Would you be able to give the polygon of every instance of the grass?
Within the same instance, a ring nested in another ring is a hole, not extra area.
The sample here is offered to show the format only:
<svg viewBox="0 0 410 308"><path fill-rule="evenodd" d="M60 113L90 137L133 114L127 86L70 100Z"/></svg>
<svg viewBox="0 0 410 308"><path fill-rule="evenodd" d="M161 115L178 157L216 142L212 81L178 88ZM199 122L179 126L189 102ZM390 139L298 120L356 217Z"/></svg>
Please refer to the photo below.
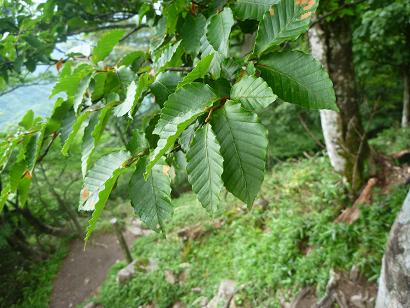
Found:
<svg viewBox="0 0 410 308"><path fill-rule="evenodd" d="M136 259L144 260L153 259L158 262L158 270L148 273L140 273L125 285L119 287L115 280L116 274L125 264L120 262L114 266L94 301L107 307L132 307L152 303L160 307L169 307L179 300L190 306L200 295L210 298L216 293L220 280L233 278L242 288L235 300L240 305L278 307L278 294L290 297L304 285L315 285L319 294L324 291L331 269L348 270L356 264L369 280L376 281L380 268L380 263L390 227L407 191L406 187L397 187L387 196L376 191L372 205L363 209L360 219L352 225L332 223L346 202L342 197L344 189L341 179L333 173L327 158L315 157L310 159L296 160L278 164L265 179L260 196L270 201L268 207L256 206L250 211L229 195L214 218L222 218L225 222L219 229L211 226L212 219L200 206L191 192L175 200L175 215L169 226L167 238L154 234L138 240L133 247L133 254ZM176 235L178 229L197 224L203 224L206 231L199 239L184 241ZM177 276L184 272L186 277L185 281L173 285L167 282L164 275L165 270L171 271Z"/></svg>

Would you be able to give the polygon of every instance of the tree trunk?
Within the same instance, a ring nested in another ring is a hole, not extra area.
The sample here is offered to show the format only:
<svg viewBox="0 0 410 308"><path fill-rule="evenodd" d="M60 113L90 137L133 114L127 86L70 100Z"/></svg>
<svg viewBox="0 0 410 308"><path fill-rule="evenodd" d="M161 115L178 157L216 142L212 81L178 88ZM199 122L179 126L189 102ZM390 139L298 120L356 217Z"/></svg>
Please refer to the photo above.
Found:
<svg viewBox="0 0 410 308"><path fill-rule="evenodd" d="M404 128L408 127L410 118L410 81L409 70L405 70L403 73L403 81L404 85L403 98L403 104L402 119L401 124L402 128Z"/></svg>
<svg viewBox="0 0 410 308"><path fill-rule="evenodd" d="M331 163L335 170L344 175L351 187L353 197L363 185L365 178L365 164L369 154L369 149L365 132L361 123L353 63L352 54L352 33L349 20L346 18L339 18L334 21L318 23L309 31L309 39L311 46L313 56L319 60L327 70L334 86L337 102L340 112L338 113L326 110L320 112L322 127L327 150Z"/></svg>
<svg viewBox="0 0 410 308"><path fill-rule="evenodd" d="M382 262L382 268L379 283L379 287L376 304L376 308L401 308L410 307L410 192L409 192L402 208L396 219L390 232L390 235Z"/></svg>

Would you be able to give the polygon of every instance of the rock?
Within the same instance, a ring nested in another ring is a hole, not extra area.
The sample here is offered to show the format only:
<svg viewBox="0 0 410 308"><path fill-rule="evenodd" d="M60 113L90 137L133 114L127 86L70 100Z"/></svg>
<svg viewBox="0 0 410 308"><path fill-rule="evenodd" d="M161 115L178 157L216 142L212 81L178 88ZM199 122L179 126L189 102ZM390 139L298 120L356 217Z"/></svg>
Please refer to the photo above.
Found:
<svg viewBox="0 0 410 308"><path fill-rule="evenodd" d="M265 208L269 205L269 201L264 198L259 198L261 199L257 199L254 203L254 206L260 206L261 208Z"/></svg>
<svg viewBox="0 0 410 308"><path fill-rule="evenodd" d="M183 303L178 301L179 302L174 303L172 307L173 308L185 308L186 307Z"/></svg>
<svg viewBox="0 0 410 308"><path fill-rule="evenodd" d="M373 308L375 305L376 298L374 297L372 297L368 299L366 304L366 308Z"/></svg>
<svg viewBox="0 0 410 308"><path fill-rule="evenodd" d="M138 219L134 219L131 223L127 228L128 229L126 230L135 236L140 237L138 236L143 236L151 234L154 231L145 228L143 225L142 221Z"/></svg>
<svg viewBox="0 0 410 308"><path fill-rule="evenodd" d="M206 308L214 308L225 307L229 307L232 299L236 291L236 282L232 280L224 280L220 283L217 294L212 299L206 306Z"/></svg>
<svg viewBox="0 0 410 308"><path fill-rule="evenodd" d="M213 228L217 229L221 228L224 224L224 220L222 219L217 219L212 222L211 226L213 227L211 228L207 227L202 224L197 224L183 228L177 231L177 235L183 240L185 241L190 240L195 240L207 234L212 231L212 228Z"/></svg>
<svg viewBox="0 0 410 308"><path fill-rule="evenodd" d="M83 307L86 308L95 308L98 306L93 302L91 302L87 304Z"/></svg>
<svg viewBox="0 0 410 308"><path fill-rule="evenodd" d="M184 262L186 263L181 263L179 266L180 271L178 275L178 279L177 279L180 283L184 283L187 280L191 266L191 264Z"/></svg>
<svg viewBox="0 0 410 308"><path fill-rule="evenodd" d="M129 264L118 272L117 275L116 279L118 284L123 284L127 282L132 279L135 275L136 273L135 266L137 261L135 259L133 262Z"/></svg>
<svg viewBox="0 0 410 308"><path fill-rule="evenodd" d="M366 308L366 304L365 303L366 301L361 294L357 294L350 297L350 301L353 306L357 308Z"/></svg>
<svg viewBox="0 0 410 308"><path fill-rule="evenodd" d="M207 297L203 296L202 296L198 298L193 302L192 303L191 307L199 307L203 308L207 307L207 305L209 301Z"/></svg>
<svg viewBox="0 0 410 308"><path fill-rule="evenodd" d="M158 269L158 263L157 261L153 259L149 259L148 265L144 267L147 272L152 272Z"/></svg>
<svg viewBox="0 0 410 308"><path fill-rule="evenodd" d="M177 280L177 279L173 273L172 271L167 270L164 272L165 278L165 280L169 283L173 285L176 284Z"/></svg>
<svg viewBox="0 0 410 308"><path fill-rule="evenodd" d="M352 282L356 282L359 278L359 268L355 265L354 265L351 270L349 274L349 277Z"/></svg>

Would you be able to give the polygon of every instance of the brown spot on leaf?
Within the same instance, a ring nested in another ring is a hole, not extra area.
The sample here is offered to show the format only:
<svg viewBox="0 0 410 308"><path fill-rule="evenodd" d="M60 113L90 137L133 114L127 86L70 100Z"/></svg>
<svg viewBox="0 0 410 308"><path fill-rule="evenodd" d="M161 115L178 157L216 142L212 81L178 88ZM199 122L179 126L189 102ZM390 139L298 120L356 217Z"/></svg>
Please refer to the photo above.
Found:
<svg viewBox="0 0 410 308"><path fill-rule="evenodd" d="M23 175L24 178L31 180L32 178L32 173L28 170L26 170Z"/></svg>
<svg viewBox="0 0 410 308"><path fill-rule="evenodd" d="M89 195L90 193L87 187L84 187L81 192L81 199L84 203L89 197Z"/></svg>
<svg viewBox="0 0 410 308"><path fill-rule="evenodd" d="M197 15L198 9L198 5L194 3L192 3L191 6L191 14L196 15Z"/></svg>
<svg viewBox="0 0 410 308"><path fill-rule="evenodd" d="M63 60L59 60L55 65L57 71L60 72L61 69L64 63L64 62Z"/></svg>
<svg viewBox="0 0 410 308"><path fill-rule="evenodd" d="M309 0L295 0L296 5L300 6L304 6L304 5L308 4Z"/></svg>
<svg viewBox="0 0 410 308"><path fill-rule="evenodd" d="M304 8L305 11L307 11L313 8L316 2L314 1L316 0L310 0Z"/></svg>
<svg viewBox="0 0 410 308"><path fill-rule="evenodd" d="M312 12L308 12L304 13L303 15L301 15L300 19L303 20L309 18L312 14Z"/></svg>

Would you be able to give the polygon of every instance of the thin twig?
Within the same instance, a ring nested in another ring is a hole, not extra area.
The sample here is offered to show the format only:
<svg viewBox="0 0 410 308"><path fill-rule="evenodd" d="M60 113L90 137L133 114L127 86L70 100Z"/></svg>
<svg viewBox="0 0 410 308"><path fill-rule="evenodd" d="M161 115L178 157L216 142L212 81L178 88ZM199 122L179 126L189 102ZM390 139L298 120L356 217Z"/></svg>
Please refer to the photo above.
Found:
<svg viewBox="0 0 410 308"><path fill-rule="evenodd" d="M39 85L47 85L51 83L37 82L32 82L34 83L29 83L21 84L17 85L2 92L0 92L0 97L10 93L18 89L23 87L27 87Z"/></svg>
<svg viewBox="0 0 410 308"><path fill-rule="evenodd" d="M325 149L325 147L321 141L315 137L315 136L311 131L309 128L300 113L298 116L298 118L299 120L305 130L307 134L320 148Z"/></svg>
<svg viewBox="0 0 410 308"><path fill-rule="evenodd" d="M322 22L325 19L335 14L344 9L356 6L357 5L367 1L368 0L358 0L358 1L351 3L345 3L334 10L318 17L316 20L311 23L310 28L311 28L315 25Z"/></svg>
<svg viewBox="0 0 410 308"><path fill-rule="evenodd" d="M46 156L51 148L51 147L55 140L58 136L59 134L58 132L54 132L51 140L47 146L47 147L41 156L37 159L36 164L38 164L42 162L42 161Z"/></svg>
<svg viewBox="0 0 410 308"><path fill-rule="evenodd" d="M168 71L183 72L191 72L193 69L193 67L170 67L165 69Z"/></svg>
<svg viewBox="0 0 410 308"><path fill-rule="evenodd" d="M149 27L148 26L147 24L141 24L123 36L120 41L121 42L125 41L125 40L136 32L137 32L141 29L145 27Z"/></svg>

